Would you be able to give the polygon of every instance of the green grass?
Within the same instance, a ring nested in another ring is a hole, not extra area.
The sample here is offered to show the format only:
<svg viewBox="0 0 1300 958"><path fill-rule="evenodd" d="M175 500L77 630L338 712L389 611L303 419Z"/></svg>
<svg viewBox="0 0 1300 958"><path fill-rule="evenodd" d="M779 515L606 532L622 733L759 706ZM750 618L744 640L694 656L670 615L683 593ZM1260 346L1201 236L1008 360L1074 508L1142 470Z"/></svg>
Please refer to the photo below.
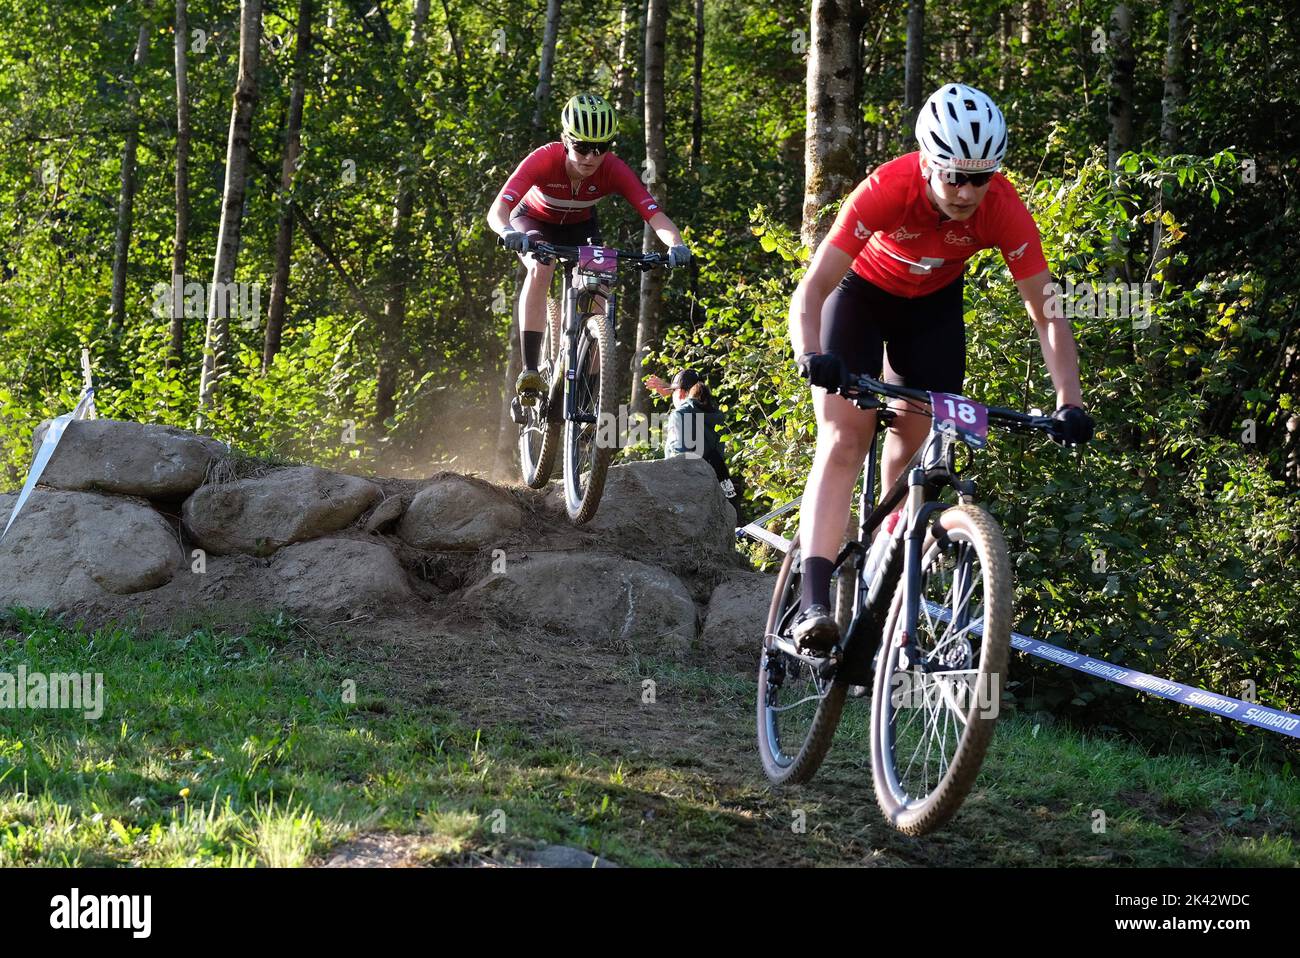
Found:
<svg viewBox="0 0 1300 958"><path fill-rule="evenodd" d="M637 839L652 804L663 827L704 843L715 830L709 801L650 802L627 780L648 774L586 752L581 744L559 733L538 740L511 726L471 729L445 711L402 699L371 671L302 646L284 620L271 620L241 636L200 629L181 636L105 629L87 635L37 616L11 612L0 650L0 670L103 672L106 712L95 722L78 712L15 710L0 711L0 865L299 865L351 834L375 830L417 833L426 860L451 861L471 849L487 854L538 840L577 845L632 865L672 864L672 860ZM651 770L659 791L675 790L673 770ZM343 702L344 682L356 682L356 703Z"/></svg>
<svg viewBox="0 0 1300 958"><path fill-rule="evenodd" d="M95 722L76 711L0 710L0 865L295 866L317 860L328 848L358 833L387 832L414 835L420 861L455 864L475 855L501 859L538 840L574 845L626 865L851 864L874 859L903 864L1297 865L1300 786L1287 769L1231 764L1215 756L1153 756L1124 741L1094 737L1014 715L1001 722L986 768L958 818L944 831L922 840L901 837L885 826L873 804L866 747L866 703L851 703L827 764L809 787L769 790L753 750L753 679L649 659L632 659L623 667L631 683L654 677L659 701L647 720L707 737L688 746L593 743L568 732L499 724L477 728L390 681L384 665L303 638L288 619L271 618L237 636L202 627L184 634L144 633L128 628L84 632L41 616L15 611L0 616L0 670L103 672L105 713ZM1095 832L1096 810L1106 813L1105 832Z"/></svg>

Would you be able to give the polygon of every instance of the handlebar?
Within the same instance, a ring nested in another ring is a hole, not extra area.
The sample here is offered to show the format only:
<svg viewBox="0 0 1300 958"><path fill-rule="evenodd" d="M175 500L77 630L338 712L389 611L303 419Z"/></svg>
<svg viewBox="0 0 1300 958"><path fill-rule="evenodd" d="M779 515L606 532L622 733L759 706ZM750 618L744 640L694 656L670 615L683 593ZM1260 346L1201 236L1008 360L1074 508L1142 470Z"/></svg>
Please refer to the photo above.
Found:
<svg viewBox="0 0 1300 958"><path fill-rule="evenodd" d="M658 266L670 268L667 253L643 253L635 251L615 249L620 265L626 264L645 271ZM543 240L530 241L528 253L537 253L544 257L556 259L565 262L578 262L580 247L553 244Z"/></svg>
<svg viewBox="0 0 1300 958"><path fill-rule="evenodd" d="M854 401L862 408L878 407L880 403L872 398L872 394L917 401L930 406L930 394L926 391L886 383L865 375L852 376L850 383L838 390L839 394ZM996 423L1013 432L1023 432L1038 430L1046 432L1054 439L1060 437L1063 423L1049 416L1033 416L1007 408L986 406L989 423Z"/></svg>

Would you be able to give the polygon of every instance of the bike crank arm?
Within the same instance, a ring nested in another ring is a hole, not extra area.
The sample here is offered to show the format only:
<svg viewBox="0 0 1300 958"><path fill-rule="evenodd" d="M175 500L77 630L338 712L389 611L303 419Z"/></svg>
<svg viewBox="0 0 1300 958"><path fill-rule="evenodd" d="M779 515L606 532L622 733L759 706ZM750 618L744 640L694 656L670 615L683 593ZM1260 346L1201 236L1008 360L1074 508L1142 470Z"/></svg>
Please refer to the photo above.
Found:
<svg viewBox="0 0 1300 958"><path fill-rule="evenodd" d="M831 655L825 658L807 655L799 651L796 645L789 640L775 635L772 640L772 647L810 666L816 670L821 678L828 678L841 663L842 655L838 649L834 650Z"/></svg>

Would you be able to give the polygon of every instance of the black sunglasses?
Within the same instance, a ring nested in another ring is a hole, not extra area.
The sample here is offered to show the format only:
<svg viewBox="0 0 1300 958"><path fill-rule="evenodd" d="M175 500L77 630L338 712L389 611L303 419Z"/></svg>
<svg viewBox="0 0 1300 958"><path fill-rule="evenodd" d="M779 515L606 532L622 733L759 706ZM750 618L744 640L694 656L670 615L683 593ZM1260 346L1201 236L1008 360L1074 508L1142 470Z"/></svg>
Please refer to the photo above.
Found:
<svg viewBox="0 0 1300 958"><path fill-rule="evenodd" d="M953 170L940 170L940 175L944 182L960 187L969 183L977 187L982 187L989 183L995 172L987 172L972 174L961 173Z"/></svg>
<svg viewBox="0 0 1300 958"><path fill-rule="evenodd" d="M594 155L602 155L610 150L613 146L612 142L606 143L588 143L569 140L568 145L577 153L583 156Z"/></svg>

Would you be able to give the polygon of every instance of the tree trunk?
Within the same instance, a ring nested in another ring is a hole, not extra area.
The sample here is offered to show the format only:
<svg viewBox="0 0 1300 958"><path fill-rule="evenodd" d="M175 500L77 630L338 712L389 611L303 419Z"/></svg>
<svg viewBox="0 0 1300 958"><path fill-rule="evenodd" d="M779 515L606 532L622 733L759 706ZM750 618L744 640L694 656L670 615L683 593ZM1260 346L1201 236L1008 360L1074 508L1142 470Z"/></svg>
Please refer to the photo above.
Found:
<svg viewBox="0 0 1300 958"><path fill-rule="evenodd" d="M1164 87L1160 133L1161 153L1165 157L1177 154L1181 139L1177 114L1186 98L1186 48L1190 25L1189 14L1189 0L1170 0L1168 8L1168 28L1164 75ZM1153 232L1152 248L1153 254L1153 272L1161 272L1164 283L1172 283L1174 279L1171 246L1167 243L1162 221L1158 217ZM1159 210L1163 211L1169 204L1165 198L1172 192L1172 186L1162 186L1162 194Z"/></svg>
<svg viewBox="0 0 1300 958"><path fill-rule="evenodd" d="M1041 26L1045 13L1042 0L1027 0L1021 6L1021 52L1022 60L1021 73L1022 77L1028 77L1032 71L1033 62L1030 52L1034 34L1034 28Z"/></svg>
<svg viewBox="0 0 1300 958"><path fill-rule="evenodd" d="M806 82L807 116L805 142L805 184L801 234L803 244L814 251L831 226L832 220L818 215L832 203L850 192L857 181L856 159L858 152L854 134L858 127L859 106L853 99L854 88L853 67L858 39L853 33L854 16L852 0L813 0L811 32Z"/></svg>
<svg viewBox="0 0 1300 958"><path fill-rule="evenodd" d="M615 76L615 103L620 115L625 115L632 109L634 64L631 55L631 48L636 41L633 7L633 0L622 0L620 11L618 65Z"/></svg>
<svg viewBox="0 0 1300 958"><path fill-rule="evenodd" d="M998 80L997 87L1000 93L1005 91L1009 66L1009 45L1011 30L1011 14L1009 10L1003 8L999 13L999 37Z"/></svg>
<svg viewBox="0 0 1300 958"><path fill-rule="evenodd" d="M866 168L865 127L861 105L864 101L866 64L865 27L869 20L868 7L879 5L871 0L851 0L851 34L854 39L852 49L853 103L857 105L853 113L854 119L852 136L855 146L853 174L860 177Z"/></svg>
<svg viewBox="0 0 1300 958"><path fill-rule="evenodd" d="M413 168L419 162L413 148L400 158L397 173L398 184L392 215L393 248L388 273L388 296L385 302L382 325L379 330L379 352L377 376L375 426L378 431L387 432L387 422L394 413L402 338L407 306L406 295L410 272L409 250L411 238L410 220L414 205L414 191L411 184ZM428 0L414 0L412 27L409 48L413 49L422 43L429 9Z"/></svg>
<svg viewBox="0 0 1300 958"><path fill-rule="evenodd" d="M560 0L547 0L546 16L539 74L539 81L536 91L536 107L532 122L535 131L545 131L545 116L550 97L554 60L560 20L561 6ZM535 145L540 145L546 140L535 137Z"/></svg>
<svg viewBox="0 0 1300 958"><path fill-rule="evenodd" d="M275 265L264 341L263 374L269 371L281 343L290 277L294 221L292 209L288 202L292 192L299 154L305 95L306 72L310 56L313 0L300 0L292 83L280 181L280 208L275 251Z"/></svg>
<svg viewBox="0 0 1300 958"><path fill-rule="evenodd" d="M667 199L666 171L668 162L664 125L664 91L667 0L649 0L646 21L645 60L645 138L648 178L647 186L656 199L660 209L666 209ZM649 397L642 383L642 363L658 339L664 275L662 270L655 269L641 273L639 314L636 343L630 370L630 400L629 414L649 412ZM643 231L643 251L647 253L662 249L662 244L647 223Z"/></svg>
<svg viewBox="0 0 1300 958"><path fill-rule="evenodd" d="M1111 60L1108 155L1108 166L1113 176L1118 176L1118 158L1133 147L1134 80L1135 64L1131 40L1132 18L1127 3L1116 3L1112 11L1109 44ZM1111 247L1119 266L1109 271L1108 279L1113 280L1121 277L1125 283L1129 281L1130 272L1128 243L1117 235L1112 238Z"/></svg>
<svg viewBox="0 0 1300 958"><path fill-rule="evenodd" d="M1116 169L1119 156L1131 149L1133 142L1134 88L1135 63L1131 40L1132 16L1127 4L1122 2L1115 5L1112 12L1109 45L1111 64L1109 117L1110 123L1108 146L1108 166L1113 173Z"/></svg>
<svg viewBox="0 0 1300 958"><path fill-rule="evenodd" d="M1186 98L1186 50L1190 25L1189 0L1170 0L1168 11L1168 36L1165 61L1164 84L1164 93L1162 101L1161 140L1163 155L1169 156L1176 152L1181 139L1177 118L1177 113Z"/></svg>
<svg viewBox="0 0 1300 958"><path fill-rule="evenodd" d="M212 284L208 294L205 342L199 396L199 426L203 425L203 415L214 403L217 383L229 353L229 293L236 269L244 201L252 121L257 95L257 71L259 62L262 0L241 0L238 77L233 99L228 139L225 179Z"/></svg>
<svg viewBox="0 0 1300 958"><path fill-rule="evenodd" d="M903 135L905 140L909 138L915 126L917 116L922 104L924 81L924 24L925 4L924 0L910 0L908 7L905 64L904 126Z"/></svg>
<svg viewBox="0 0 1300 958"><path fill-rule="evenodd" d="M132 63L132 75L127 85L128 123L122 157L120 175L120 190L116 221L109 329L120 329L125 319L126 276L131 238L134 200L136 189L136 174L140 103L139 81L144 61L147 56L151 26L148 21L151 4L145 4L144 11L145 22L140 25Z"/></svg>
<svg viewBox="0 0 1300 958"><path fill-rule="evenodd" d="M695 26L694 49L692 115L692 135L689 158L689 168L694 171L698 170L701 155L703 126L702 103L702 81L705 31L704 22L704 0L695 0Z"/></svg>
<svg viewBox="0 0 1300 958"><path fill-rule="evenodd" d="M450 50L454 55L456 64L456 75L460 90L465 89L464 74L464 51L457 31L456 22L446 0L440 0L448 32L448 39Z"/></svg>
<svg viewBox="0 0 1300 958"><path fill-rule="evenodd" d="M631 143L633 130L639 130L644 117L644 97L646 41L646 19L649 0L629 0L634 4L635 20L630 24L629 41L633 46L629 56L631 73L631 94L632 110L627 119L637 124L630 123L624 140ZM635 293L619 299L617 340L619 364L622 369L619 396L630 396L636 385L629 385L640 324L641 300L639 285Z"/></svg>
<svg viewBox="0 0 1300 958"><path fill-rule="evenodd" d="M184 288L187 259L189 216L189 186L188 167L190 140L190 110L187 71L187 48L189 41L187 10L187 0L176 0L174 46L177 122L177 135L175 161L175 230L172 267L173 289ZM185 315L183 296L180 302L173 302L170 327L170 349L168 365L182 362L184 349Z"/></svg>
<svg viewBox="0 0 1300 958"><path fill-rule="evenodd" d="M702 77L703 73L705 29L704 20L704 0L695 0L695 22L692 114L692 134L688 164L693 176L696 204L702 200L702 174L700 169L702 150L703 120L702 103ZM689 295L692 313L692 322L696 322L695 310L699 300L698 290L699 282L699 261L693 258L689 266ZM697 320L704 320L702 315Z"/></svg>
<svg viewBox="0 0 1300 958"><path fill-rule="evenodd" d="M650 0L639 0L638 5L637 36L637 49L641 60L640 69L636 71L633 86L634 94L632 116L641 118L644 114L644 102L646 77L645 73L646 65L645 60L647 23Z"/></svg>

